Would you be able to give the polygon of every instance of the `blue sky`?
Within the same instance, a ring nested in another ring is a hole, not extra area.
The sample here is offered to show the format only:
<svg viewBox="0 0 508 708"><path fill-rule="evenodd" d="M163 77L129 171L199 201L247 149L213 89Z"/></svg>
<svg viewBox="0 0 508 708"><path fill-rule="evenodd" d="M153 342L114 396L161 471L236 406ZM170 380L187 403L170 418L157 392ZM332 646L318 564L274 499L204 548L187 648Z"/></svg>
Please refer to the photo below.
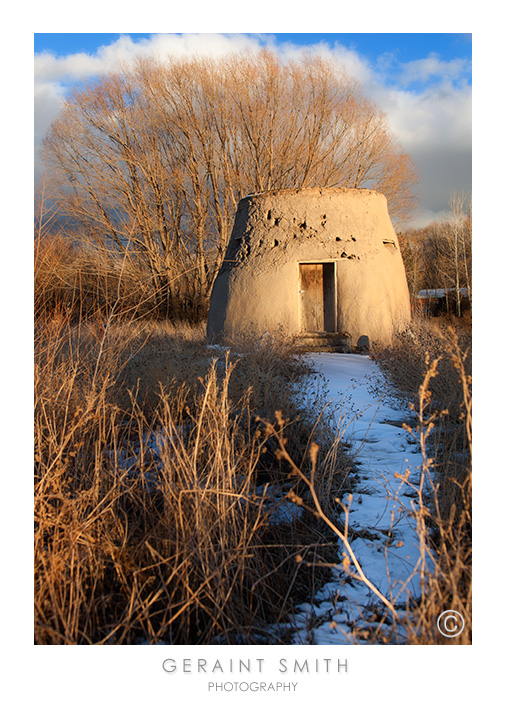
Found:
<svg viewBox="0 0 508 708"><path fill-rule="evenodd" d="M339 43L373 58L383 53L396 51L400 61L411 61L431 52L435 52L441 55L443 59L452 59L458 56L466 56L471 60L471 34L457 33L342 33L276 33L268 36L275 37L279 42L290 41L299 45L309 45L324 42L330 44ZM110 44L118 40L121 35L117 33L63 33L39 33L34 35L34 52L50 51L60 56L80 52L94 52L99 46ZM128 33L134 41L150 39L151 35L147 33Z"/></svg>
<svg viewBox="0 0 508 708"><path fill-rule="evenodd" d="M456 33L352 33L347 34L271 33L157 33L35 33L34 38L35 64L35 151L57 113L67 90L74 82L113 71L118 60L128 61L138 54L199 53L217 56L229 52L271 46L287 57L306 51L318 52L334 60L360 82L365 93L385 112L391 128L404 149L411 155L421 175L418 191L422 208L415 225L441 218L446 214L452 192L470 193L472 180L471 158L472 84L472 34ZM36 177L40 168L36 160Z"/></svg>

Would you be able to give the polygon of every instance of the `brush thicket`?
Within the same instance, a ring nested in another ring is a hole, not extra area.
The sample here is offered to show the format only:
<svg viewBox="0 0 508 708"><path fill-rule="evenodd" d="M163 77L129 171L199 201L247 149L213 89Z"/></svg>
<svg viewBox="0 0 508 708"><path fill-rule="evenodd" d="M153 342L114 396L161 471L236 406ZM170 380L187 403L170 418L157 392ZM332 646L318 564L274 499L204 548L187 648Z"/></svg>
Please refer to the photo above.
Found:
<svg viewBox="0 0 508 708"><path fill-rule="evenodd" d="M35 363L35 642L42 644L124 644L144 642L196 643L254 641L283 641L280 634L264 634L266 626L280 623L296 603L310 597L323 581L323 572L314 561L330 560L334 544L311 514L294 515L280 522L278 515L285 496L293 486L258 415L285 404L288 412L287 437L296 456L303 459L314 422L288 393L305 370L286 352L278 359L274 347L239 356L204 348L201 328L179 330L166 326L109 319L72 323L62 311L38 320ZM297 563L294 558L301 553L314 562L309 567ZM339 463L330 474L342 478Z"/></svg>

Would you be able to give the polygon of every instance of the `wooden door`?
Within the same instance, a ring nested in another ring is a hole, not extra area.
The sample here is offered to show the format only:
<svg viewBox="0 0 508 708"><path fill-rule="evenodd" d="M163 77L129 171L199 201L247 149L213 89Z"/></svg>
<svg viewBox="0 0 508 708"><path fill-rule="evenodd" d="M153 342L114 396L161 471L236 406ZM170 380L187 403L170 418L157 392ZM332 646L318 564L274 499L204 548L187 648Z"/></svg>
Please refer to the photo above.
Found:
<svg viewBox="0 0 508 708"><path fill-rule="evenodd" d="M300 297L301 329L305 332L317 332L324 331L324 309L323 286L323 271L322 264L314 263L309 264L300 264Z"/></svg>
<svg viewBox="0 0 508 708"><path fill-rule="evenodd" d="M335 331L335 290L334 263L304 263L300 266L300 327L302 332L330 332Z"/></svg>

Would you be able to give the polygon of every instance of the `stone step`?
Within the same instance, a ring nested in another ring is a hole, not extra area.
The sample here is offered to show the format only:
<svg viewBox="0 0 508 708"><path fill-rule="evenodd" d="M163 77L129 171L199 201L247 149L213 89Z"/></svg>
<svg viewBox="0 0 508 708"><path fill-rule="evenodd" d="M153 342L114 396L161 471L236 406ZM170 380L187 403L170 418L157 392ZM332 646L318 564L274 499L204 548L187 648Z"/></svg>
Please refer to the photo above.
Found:
<svg viewBox="0 0 508 708"><path fill-rule="evenodd" d="M351 351L351 342L350 338L340 333L328 332L322 333L305 333L300 335L295 338L295 343L299 349L306 351L320 351L346 353Z"/></svg>

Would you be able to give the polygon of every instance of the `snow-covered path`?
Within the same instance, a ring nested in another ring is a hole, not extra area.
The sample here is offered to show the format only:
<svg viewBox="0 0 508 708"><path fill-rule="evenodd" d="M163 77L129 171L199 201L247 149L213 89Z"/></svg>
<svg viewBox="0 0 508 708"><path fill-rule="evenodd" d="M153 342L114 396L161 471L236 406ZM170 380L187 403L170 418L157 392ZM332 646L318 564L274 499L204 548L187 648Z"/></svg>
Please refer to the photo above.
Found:
<svg viewBox="0 0 508 708"><path fill-rule="evenodd" d="M351 546L367 577L393 604L406 602L406 585L413 596L418 594L418 575L412 575L420 555L414 520L411 513L415 492L406 484L402 485L396 475L411 470L410 480L418 485L420 476L421 454L409 433L402 428L402 422L407 421L409 413L390 392L390 388L377 364L366 355L318 353L306 357L327 379L330 398L340 407L340 429L347 425L346 438L351 444L360 479L350 504L349 525L354 534ZM340 566L334 572L335 578L320 590L313 605L303 605L294 619L298 628L293 641L297 644L350 644L353 640L351 633L353 624L365 625L366 607L380 604L379 600L366 584L346 577ZM339 541L339 553L343 550Z"/></svg>

